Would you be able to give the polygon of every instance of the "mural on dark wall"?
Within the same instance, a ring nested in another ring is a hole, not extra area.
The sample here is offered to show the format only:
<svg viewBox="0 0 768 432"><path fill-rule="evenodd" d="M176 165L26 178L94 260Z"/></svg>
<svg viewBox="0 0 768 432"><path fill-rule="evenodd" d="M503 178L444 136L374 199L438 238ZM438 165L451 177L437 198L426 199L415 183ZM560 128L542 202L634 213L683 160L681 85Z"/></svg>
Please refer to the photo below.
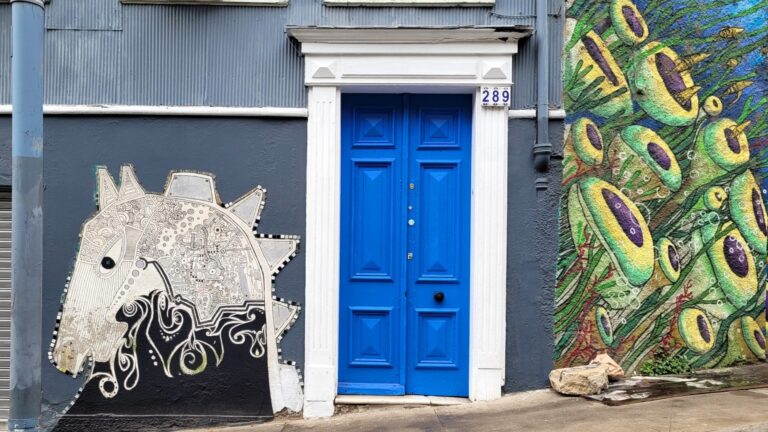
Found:
<svg viewBox="0 0 768 432"><path fill-rule="evenodd" d="M565 105L567 114L556 303L554 322L556 364L561 367L586 363L598 353L605 351L631 372L660 358L676 358L690 368L712 367L765 359L765 297L768 224L764 200L768 163L768 75L765 69L768 43L767 0L716 1L664 0L576 0L568 2L564 60Z"/></svg>
<svg viewBox="0 0 768 432"><path fill-rule="evenodd" d="M265 418L285 408L300 412L303 402L301 378L294 364L280 360L278 345L284 332L295 322L301 309L297 304L275 297L273 285L276 275L297 252L299 237L256 234L256 226L265 203L266 191L259 186L224 207L219 200L213 175L193 172L172 172L162 194L145 192L129 164L121 168L119 189L105 167L96 167L98 212L83 224L74 270L65 287L49 358L60 371L75 376L82 371L88 380L67 415L110 414L141 415L163 414L230 415Z"/></svg>

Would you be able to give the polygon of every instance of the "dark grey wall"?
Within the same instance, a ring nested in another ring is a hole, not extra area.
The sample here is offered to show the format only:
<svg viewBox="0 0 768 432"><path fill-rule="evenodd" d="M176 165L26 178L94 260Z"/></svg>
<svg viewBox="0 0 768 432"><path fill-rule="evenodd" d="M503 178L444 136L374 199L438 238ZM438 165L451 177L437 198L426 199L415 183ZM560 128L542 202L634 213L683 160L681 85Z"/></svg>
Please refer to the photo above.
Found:
<svg viewBox="0 0 768 432"><path fill-rule="evenodd" d="M259 7L121 4L120 0L52 0L46 7L46 102L53 104L217 105L222 106L265 106L302 107L306 105L306 93L303 83L303 58L284 33L285 25L364 26L533 26L535 22L535 0L496 0L495 7L380 7L328 7L320 0L290 0L286 7ZM535 42L530 38L523 40L513 63L512 107L529 108L535 106ZM549 0L550 32L550 98L553 106L561 106L560 57L564 16L563 0ZM0 5L0 105L10 102L10 5Z"/></svg>
<svg viewBox="0 0 768 432"><path fill-rule="evenodd" d="M558 212L561 188L562 162L559 158L552 158L548 175L535 172L532 163L531 147L535 141L535 120L514 120L509 122L508 229L506 382L503 389L507 392L546 387L548 374L553 364L553 348L552 321L554 301L555 272L558 249ZM550 121L550 139L557 153L561 153L563 134L563 121ZM550 187L544 192L537 193L534 182L537 177L548 177Z"/></svg>
<svg viewBox="0 0 768 432"><path fill-rule="evenodd" d="M223 200L230 201L259 183L268 189L268 197L260 228L260 232L304 235L305 209L306 119L277 119L101 117L48 117L45 121L45 182L44 347L47 351L64 283L73 263L81 224L95 210L93 168L97 164L106 164L115 176L121 163L133 162L141 182L148 191L161 191L169 170L189 169L213 172L217 175L217 186ZM548 191L536 194L535 179L542 176L532 168L531 147L535 140L534 120L511 120L509 124L508 290L507 309L506 392L546 387L548 373L552 366L552 337L551 328L557 243L558 203L560 198L561 160L552 158ZM82 383L62 374L46 363L43 367L44 396L47 404L56 411L63 409ZM278 277L277 286L281 296L304 303L304 256L300 253ZM284 358L296 360L303 369L303 315L282 342ZM10 117L0 117L0 180L9 154L4 152L10 141ZM562 146L562 121L551 121L550 127L551 140L559 153Z"/></svg>
<svg viewBox="0 0 768 432"><path fill-rule="evenodd" d="M11 159L12 155L11 150L11 117L4 117L0 116L0 186L6 186L11 184Z"/></svg>
<svg viewBox="0 0 768 432"><path fill-rule="evenodd" d="M44 172L46 188L44 198L44 347L47 351L66 278L74 262L81 223L95 211L94 197L95 185L93 167L98 164L106 165L116 177L121 163L133 163L141 183L147 191L162 192L169 171L183 169L206 171L216 174L218 191L225 202L232 201L259 183L267 189L267 201L258 230L264 233L304 235L305 213L306 120L209 118L79 117L46 117L45 122ZM59 411L73 398L81 382L59 372L47 361L43 366L44 399L50 407ZM278 295L304 304L304 257L300 253L277 277ZM303 368L303 338L304 328L302 315L281 343L284 359L294 360ZM0 129L5 130L8 117L0 119Z"/></svg>

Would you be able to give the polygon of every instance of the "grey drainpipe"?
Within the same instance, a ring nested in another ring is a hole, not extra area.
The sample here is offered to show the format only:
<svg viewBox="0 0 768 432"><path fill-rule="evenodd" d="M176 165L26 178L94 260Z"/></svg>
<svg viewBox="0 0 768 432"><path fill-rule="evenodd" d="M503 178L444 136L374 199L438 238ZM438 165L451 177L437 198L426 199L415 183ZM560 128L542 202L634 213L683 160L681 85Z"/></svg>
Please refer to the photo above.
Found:
<svg viewBox="0 0 768 432"><path fill-rule="evenodd" d="M549 79L549 40L548 17L548 0L536 0L536 29L537 63L537 135L536 142L533 147L534 167L537 172L544 173L548 171L552 146L549 140L548 126L549 120L549 103L548 99ZM546 190L548 186L548 178L541 177L536 180L536 189L541 190Z"/></svg>
<svg viewBox="0 0 768 432"><path fill-rule="evenodd" d="M44 39L44 5L42 0L11 0L12 5L12 181L12 305L10 383L10 412L8 426L9 431L37 430L41 411L42 286L43 232L42 198L43 190L43 61Z"/></svg>

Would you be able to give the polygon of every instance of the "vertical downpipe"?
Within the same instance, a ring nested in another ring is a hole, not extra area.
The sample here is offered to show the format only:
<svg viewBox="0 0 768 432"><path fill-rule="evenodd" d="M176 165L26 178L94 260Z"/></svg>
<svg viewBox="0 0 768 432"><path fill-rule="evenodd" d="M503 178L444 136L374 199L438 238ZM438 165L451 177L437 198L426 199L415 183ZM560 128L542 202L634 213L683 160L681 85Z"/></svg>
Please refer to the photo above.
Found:
<svg viewBox="0 0 768 432"><path fill-rule="evenodd" d="M536 116L537 126L537 134L536 141L533 147L534 168L540 173L545 173L549 170L550 157L552 150L552 146L549 140L548 126L549 120L549 103L548 99L549 83L549 40L548 17L548 0L536 0L536 27L537 65L537 112ZM548 177L538 177L536 181L536 191L545 191L548 187Z"/></svg>
<svg viewBox="0 0 768 432"><path fill-rule="evenodd" d="M41 379L43 222L42 205L43 181L43 63L44 41L44 0L12 0L12 67L11 71L12 97L12 310L11 337L10 390L10 412L8 426L9 431L25 431L38 429L41 410Z"/></svg>

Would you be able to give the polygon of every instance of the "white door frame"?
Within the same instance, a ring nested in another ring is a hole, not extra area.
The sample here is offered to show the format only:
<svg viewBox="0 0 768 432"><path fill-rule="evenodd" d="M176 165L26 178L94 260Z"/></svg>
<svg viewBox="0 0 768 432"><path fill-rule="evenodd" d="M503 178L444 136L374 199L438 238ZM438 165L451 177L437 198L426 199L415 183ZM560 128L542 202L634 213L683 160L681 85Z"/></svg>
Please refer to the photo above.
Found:
<svg viewBox="0 0 768 432"><path fill-rule="evenodd" d="M300 42L305 59L305 83L309 88L307 146L306 234L304 254L306 261L304 418L324 417L333 415L338 378L340 220L340 109L342 92L425 93L478 93L480 86L508 86L512 84L512 57L517 51L517 40L528 33L490 29L388 29L288 28L289 35ZM500 398L505 373L506 297L508 111L504 108L483 108L474 104L472 130L470 301L469 398L474 401Z"/></svg>

